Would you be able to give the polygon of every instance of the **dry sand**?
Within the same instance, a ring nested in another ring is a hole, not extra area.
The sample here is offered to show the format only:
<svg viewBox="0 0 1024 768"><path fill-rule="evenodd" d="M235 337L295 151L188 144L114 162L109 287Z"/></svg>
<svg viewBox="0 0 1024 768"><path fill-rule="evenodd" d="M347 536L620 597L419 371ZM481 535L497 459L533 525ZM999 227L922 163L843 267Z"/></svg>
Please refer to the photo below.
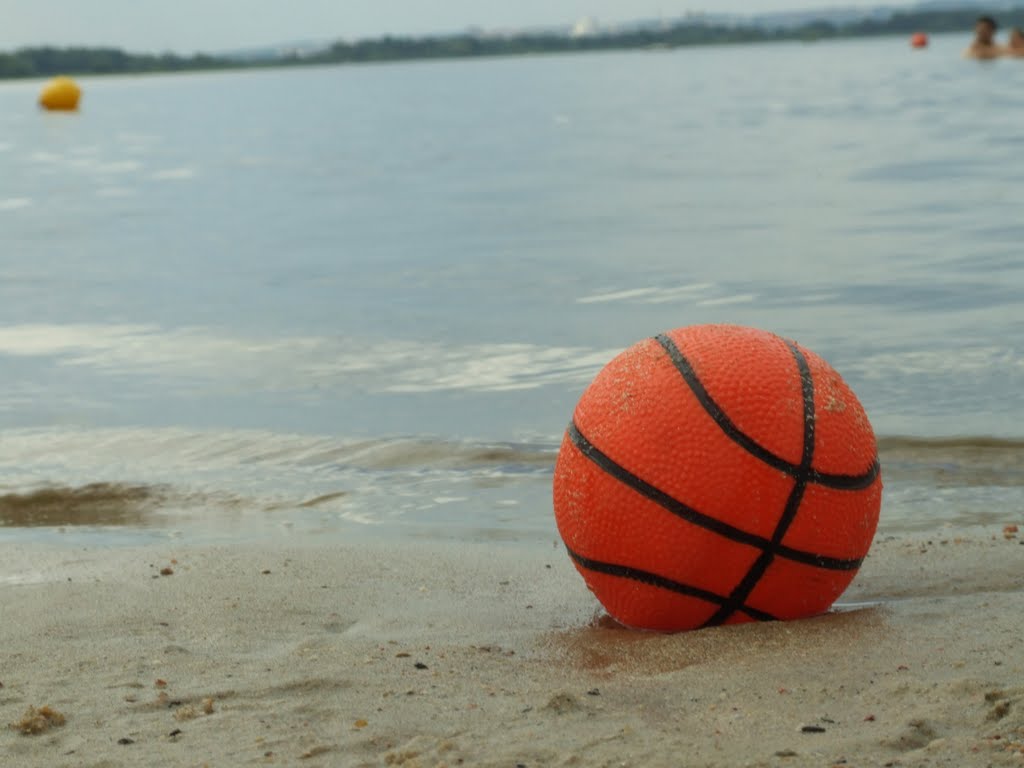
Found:
<svg viewBox="0 0 1024 768"><path fill-rule="evenodd" d="M313 766L951 766L1024 765L1024 545L996 529L974 532L970 538L882 539L843 602L881 603L798 622L738 626L665 636L616 629L594 620L597 606L560 548L472 544L287 544L249 548L62 549L9 545L0 564L0 724L21 722L29 707L48 706L67 719L34 735L0 728L0 766Z"/></svg>

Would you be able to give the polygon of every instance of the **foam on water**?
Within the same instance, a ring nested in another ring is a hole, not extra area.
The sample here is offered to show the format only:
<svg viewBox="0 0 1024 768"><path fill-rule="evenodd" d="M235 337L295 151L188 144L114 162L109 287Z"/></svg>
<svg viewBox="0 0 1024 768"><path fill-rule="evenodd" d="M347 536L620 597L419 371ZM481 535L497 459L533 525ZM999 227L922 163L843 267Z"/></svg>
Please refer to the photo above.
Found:
<svg viewBox="0 0 1024 768"><path fill-rule="evenodd" d="M284 527L317 528L339 534L352 526L404 525L412 531L431 526L495 532L504 527L528 537L551 530L550 519L523 505L546 497L557 444L457 442L416 438L349 439L250 431L196 432L181 430L100 429L96 430L11 430L0 441L0 525L16 528L48 526L119 526L190 531L192 535L267 536Z"/></svg>

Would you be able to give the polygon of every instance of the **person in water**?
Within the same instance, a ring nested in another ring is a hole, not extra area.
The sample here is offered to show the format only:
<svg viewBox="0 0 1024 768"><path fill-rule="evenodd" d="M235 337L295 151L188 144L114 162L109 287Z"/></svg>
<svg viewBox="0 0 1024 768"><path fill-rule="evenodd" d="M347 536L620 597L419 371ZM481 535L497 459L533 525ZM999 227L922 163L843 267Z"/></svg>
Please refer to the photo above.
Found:
<svg viewBox="0 0 1024 768"><path fill-rule="evenodd" d="M1004 55L1012 57L1024 57L1024 30L1018 27L1015 27L1011 29L1007 46L1004 50Z"/></svg>
<svg viewBox="0 0 1024 768"><path fill-rule="evenodd" d="M975 26L975 37L971 44L964 53L965 57L977 59L993 59L1002 55L1003 51L995 42L995 36L998 26L995 20L989 16L982 16L977 19Z"/></svg>

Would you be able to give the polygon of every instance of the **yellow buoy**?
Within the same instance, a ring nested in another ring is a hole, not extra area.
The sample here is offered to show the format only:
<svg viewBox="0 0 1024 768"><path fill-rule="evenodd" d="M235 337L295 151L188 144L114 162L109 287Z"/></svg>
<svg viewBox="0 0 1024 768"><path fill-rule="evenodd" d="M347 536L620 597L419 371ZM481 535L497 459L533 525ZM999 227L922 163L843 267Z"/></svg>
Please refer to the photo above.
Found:
<svg viewBox="0 0 1024 768"><path fill-rule="evenodd" d="M76 110L81 96L81 90L75 81L68 77L60 76L49 81L44 87L39 98L40 106L48 110L60 110L67 111Z"/></svg>

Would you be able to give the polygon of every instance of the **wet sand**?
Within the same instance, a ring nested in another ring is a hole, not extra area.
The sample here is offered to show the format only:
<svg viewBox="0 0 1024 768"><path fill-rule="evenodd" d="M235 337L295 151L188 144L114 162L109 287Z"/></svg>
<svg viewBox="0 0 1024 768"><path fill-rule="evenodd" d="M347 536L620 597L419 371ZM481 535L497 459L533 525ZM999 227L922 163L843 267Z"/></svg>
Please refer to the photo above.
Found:
<svg viewBox="0 0 1024 768"><path fill-rule="evenodd" d="M18 724L32 707L48 706L66 719L29 736L14 728L0 728L0 753L6 766L246 765L433 766L945 766L1024 765L1024 546L1000 527L959 535L879 539L837 613L798 622L733 626L667 637L609 627L560 547L523 548L479 544L295 543L244 548L166 546L110 550L9 545L0 568L0 684L0 724Z"/></svg>

